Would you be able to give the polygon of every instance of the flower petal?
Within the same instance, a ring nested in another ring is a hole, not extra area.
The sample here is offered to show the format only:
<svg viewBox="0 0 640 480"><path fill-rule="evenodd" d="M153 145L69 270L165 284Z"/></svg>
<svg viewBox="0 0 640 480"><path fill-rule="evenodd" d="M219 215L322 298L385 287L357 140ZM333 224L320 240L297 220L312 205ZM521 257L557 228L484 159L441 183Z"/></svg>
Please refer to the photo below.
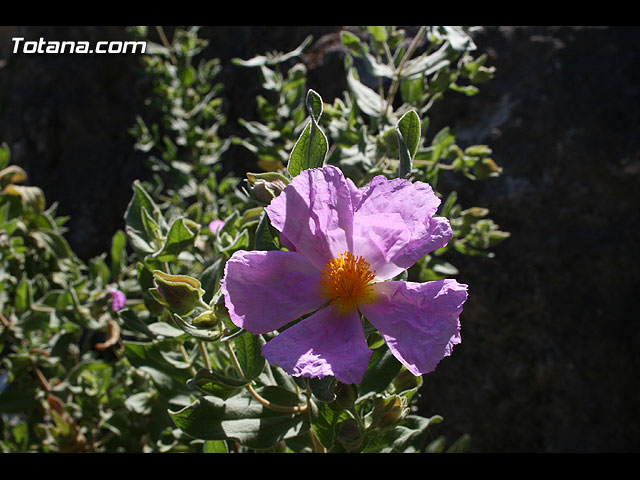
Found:
<svg viewBox="0 0 640 480"><path fill-rule="evenodd" d="M208 227L211 233L216 234L224 225L224 221L220 220L212 220L208 225Z"/></svg>
<svg viewBox="0 0 640 480"><path fill-rule="evenodd" d="M357 310L347 314L340 314L333 306L328 306L280 333L262 348L263 355L270 363L279 365L292 376L317 377L334 376L343 383L360 383L365 372L372 352L367 345L361 320Z"/></svg>
<svg viewBox="0 0 640 480"><path fill-rule="evenodd" d="M225 266L225 273L221 283L221 288L230 317L234 324L256 334L273 331L300 317L317 309L327 301L321 296L320 285L320 273L301 255L295 252L277 251L241 251L234 253Z"/></svg>
<svg viewBox="0 0 640 480"><path fill-rule="evenodd" d="M459 317L462 311L462 307L467 297L467 285L461 284L454 280L448 279L423 283L390 281L379 283L374 285L377 298L374 302L360 307L361 312L378 329L394 356L415 376L433 371L442 358L450 355L454 346L461 342Z"/></svg>
<svg viewBox="0 0 640 480"><path fill-rule="evenodd" d="M295 177L287 187L265 209L274 227L281 232L297 251L304 255L320 271L328 262L347 250L351 251L351 244L353 216L350 188L340 170L332 165L321 168L305 170Z"/></svg>
<svg viewBox="0 0 640 480"><path fill-rule="evenodd" d="M448 220L442 217L434 217L441 200L434 194L430 185L422 182L412 182L402 179L387 180L384 176L377 176L367 185L356 192L352 191L352 200L354 207L353 242L355 255L364 257L381 280L390 279L410 267L427 253L445 246L452 237L452 233Z"/></svg>
<svg viewBox="0 0 640 480"><path fill-rule="evenodd" d="M108 291L111 293L112 306L112 310L116 312L124 308L126 300L126 295L120 290L116 288L112 288Z"/></svg>

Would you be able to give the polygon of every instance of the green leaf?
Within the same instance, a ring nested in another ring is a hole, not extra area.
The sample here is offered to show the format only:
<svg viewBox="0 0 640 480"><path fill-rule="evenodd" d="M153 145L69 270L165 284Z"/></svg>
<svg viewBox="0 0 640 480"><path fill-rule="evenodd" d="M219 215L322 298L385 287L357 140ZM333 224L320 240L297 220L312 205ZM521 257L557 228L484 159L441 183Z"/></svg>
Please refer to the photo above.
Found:
<svg viewBox="0 0 640 480"><path fill-rule="evenodd" d="M477 48L469 34L460 26L443 26L441 27L434 27L441 29L440 33L444 32L444 37L455 51L471 51Z"/></svg>
<svg viewBox="0 0 640 480"><path fill-rule="evenodd" d="M192 84L195 80L197 76L197 73L194 67L190 65L187 65L179 70L179 76L182 87L186 87Z"/></svg>
<svg viewBox="0 0 640 480"><path fill-rule="evenodd" d="M135 180L133 184L134 193L128 205L124 216L125 224L125 230L131 245L136 252L143 257L154 252L153 242L153 238L147 231L146 227L148 223L145 218L145 209L152 218L160 217L160 210L151 197L144 189L139 181Z"/></svg>
<svg viewBox="0 0 640 480"><path fill-rule="evenodd" d="M457 201L457 191L451 191L451 192L445 201L442 203L440 215L444 217L450 218L450 214L452 209Z"/></svg>
<svg viewBox="0 0 640 480"><path fill-rule="evenodd" d="M306 104L307 110L312 119L319 123L319 121L323 111L323 101L321 97L318 93L311 89L307 92L306 100Z"/></svg>
<svg viewBox="0 0 640 480"><path fill-rule="evenodd" d="M278 52L272 55L266 56L259 55L247 60L243 60L238 58L234 58L231 60L233 64L244 67L259 67L263 65L275 65L296 57L300 55L306 47L310 44L313 39L314 38L309 34L297 48L287 53L282 53Z"/></svg>
<svg viewBox="0 0 640 480"><path fill-rule="evenodd" d="M367 30L372 37L375 42L384 42L387 38L387 34L385 28L382 26L367 26Z"/></svg>
<svg viewBox="0 0 640 480"><path fill-rule="evenodd" d="M200 277L201 286L205 292L202 296L203 302L208 304L212 299L218 287L221 276L222 278L224 264L223 260L220 256L210 265L205 268Z"/></svg>
<svg viewBox="0 0 640 480"><path fill-rule="evenodd" d="M128 239L131 246L136 253L142 257L144 257L150 254L153 254L156 250L150 242L145 239L145 236L141 235L139 232L128 226L126 226L125 229Z"/></svg>
<svg viewBox="0 0 640 480"><path fill-rule="evenodd" d="M39 187L16 185L10 184L2 191L6 194L19 196L25 206L37 212L41 212L45 209L46 203L43 191Z"/></svg>
<svg viewBox="0 0 640 480"><path fill-rule="evenodd" d="M156 220L146 207L141 207L141 217L143 225L144 234L144 238L150 239L152 240L162 238L161 230Z"/></svg>
<svg viewBox="0 0 640 480"><path fill-rule="evenodd" d="M130 411L142 415L147 415L151 412L153 397L153 392L140 392L127 397L124 403L125 407Z"/></svg>
<svg viewBox="0 0 640 480"><path fill-rule="evenodd" d="M404 102L413 105L418 104L422 98L425 93L422 78L416 78L409 80L409 79L402 81L400 89L401 97Z"/></svg>
<svg viewBox="0 0 640 480"><path fill-rule="evenodd" d="M375 350L371 357L369 364L362 381L358 386L358 390L361 397L365 396L372 393L379 393L386 389L400 371L402 366L399 361L395 358L387 347L383 346Z"/></svg>
<svg viewBox="0 0 640 480"><path fill-rule="evenodd" d="M348 31L342 31L340 35L342 44L349 49L352 54L357 57L363 57L368 51L367 45L364 43L356 36L352 33Z"/></svg>
<svg viewBox="0 0 640 480"><path fill-rule="evenodd" d="M119 230L113 235L110 253L111 259L111 269L112 281L118 278L123 267L124 267L126 254L125 248L126 246L126 234L121 230Z"/></svg>
<svg viewBox="0 0 640 480"><path fill-rule="evenodd" d="M393 429L371 439L364 452L371 453L395 453L414 452L418 451L422 444L429 427L442 421L442 417L437 415L429 418L426 418L415 415L408 415L401 424Z"/></svg>
<svg viewBox="0 0 640 480"><path fill-rule="evenodd" d="M354 68L350 68L347 77L347 83L351 91L355 98L355 102L360 110L367 115L376 118L382 116L384 101L374 90L360 82L356 75Z"/></svg>
<svg viewBox="0 0 640 480"><path fill-rule="evenodd" d="M9 388L0 393L0 411L3 414L14 414L23 415L31 410L40 406L38 398L40 394L35 384L30 382L16 382Z"/></svg>
<svg viewBox="0 0 640 480"><path fill-rule="evenodd" d="M350 417L346 410L338 411L334 410L326 403L319 402L313 410L312 423L313 432L321 443L328 449L331 449L335 441L335 427L342 421Z"/></svg>
<svg viewBox="0 0 640 480"><path fill-rule="evenodd" d="M8 144L4 141L0 146L0 169L3 169L9 164L10 160L10 150Z"/></svg>
<svg viewBox="0 0 640 480"><path fill-rule="evenodd" d="M175 351L175 340L170 339L150 343L124 342L125 354L132 366L148 373L153 380L158 389L166 395L170 397L183 393L191 393L187 386L187 381L191 378L190 371L186 368L179 368L175 365L168 362L162 353L168 351Z"/></svg>
<svg viewBox="0 0 640 480"><path fill-rule="evenodd" d="M336 398L336 395L333 387L336 380L334 376L328 376L321 379L315 378L309 378L309 386L313 394L319 401L327 403L333 402Z"/></svg>
<svg viewBox="0 0 640 480"><path fill-rule="evenodd" d="M30 288L28 279L26 275L23 275L21 280L18 284L15 290L15 294L14 305L16 313L20 314L29 308L30 302L30 297L29 292Z"/></svg>
<svg viewBox="0 0 640 480"><path fill-rule="evenodd" d="M256 231L255 245L255 249L264 251L269 250L279 250L271 230L271 226L270 221L265 211L261 215Z"/></svg>
<svg viewBox="0 0 640 480"><path fill-rule="evenodd" d="M106 363L94 361L78 364L68 373L68 378L71 383L75 385L82 383L84 386L84 392L95 396L99 396L105 393L109 387L113 371L112 366Z"/></svg>
<svg viewBox="0 0 640 480"><path fill-rule="evenodd" d="M65 238L59 232L49 229L41 228L38 230L30 233L31 236L41 248L43 248L58 259L68 258L73 255L72 251Z"/></svg>
<svg viewBox="0 0 640 480"><path fill-rule="evenodd" d="M23 452L27 451L28 445L29 435L28 431L29 427L26 422L20 422L16 426L12 428L12 433L17 447L15 451L18 452Z"/></svg>
<svg viewBox="0 0 640 480"><path fill-rule="evenodd" d="M328 143L326 135L319 126L318 123L322 113L323 105L321 97L314 90L309 90L306 99L306 103L310 118L307 124L293 148L289 158L288 169L289 174L293 177L297 175L303 170L311 168L318 168L323 165L328 148Z"/></svg>
<svg viewBox="0 0 640 480"><path fill-rule="evenodd" d="M204 442L203 449L203 453L228 453L228 447L225 441L219 440L209 440Z"/></svg>
<svg viewBox="0 0 640 480"><path fill-rule="evenodd" d="M486 145L473 145L468 147L464 149L464 154L470 156L475 156L483 158L493 153L492 149Z"/></svg>
<svg viewBox="0 0 640 480"><path fill-rule="evenodd" d="M430 75L449 65L452 57L452 51L449 45L446 43L436 51L428 55L422 55L412 59L407 62L401 73L401 78L412 79L419 78Z"/></svg>
<svg viewBox="0 0 640 480"><path fill-rule="evenodd" d="M220 332L216 329L217 330L210 330L206 329L198 328L194 326L190 323L185 320L178 314L174 314L173 318L177 326L181 329L186 333L197 339L207 341L213 341L218 340L221 336Z"/></svg>
<svg viewBox="0 0 640 480"><path fill-rule="evenodd" d="M448 453L463 453L467 452L471 439L470 434L464 434L455 441L446 451Z"/></svg>
<svg viewBox="0 0 640 480"><path fill-rule="evenodd" d="M180 217L173 222L168 233L164 243L160 250L151 256L161 262L168 262L176 260L181 252L192 246L196 238L199 226L194 222L184 217Z"/></svg>
<svg viewBox="0 0 640 480"><path fill-rule="evenodd" d="M123 326L132 331L142 334L146 337L150 338L154 338L155 334L151 331L146 323L132 310L127 308L119 311L118 315L123 324Z"/></svg>
<svg viewBox="0 0 640 480"><path fill-rule="evenodd" d="M192 437L205 440L234 440L251 448L264 449L273 447L283 440L294 437L309 429L308 415L279 412L268 409L258 402L247 392L243 392L225 401L215 397L207 396L201 398L194 403L178 411L169 411L169 414L177 427ZM257 391L260 395L268 400L281 405L297 405L299 401L297 395L277 387L266 387Z"/></svg>
<svg viewBox="0 0 640 480"><path fill-rule="evenodd" d="M261 335L254 335L247 331L246 333L235 338L234 342L236 349L236 355L241 366L245 379L252 380L256 378L263 372L265 364L265 360L261 352L261 347L267 343Z"/></svg>
<svg viewBox="0 0 640 480"><path fill-rule="evenodd" d="M126 225L136 231L140 234L145 232L141 209L144 208L155 217L155 216L160 214L160 210L151 197L145 190L140 182L137 179L133 184L134 193L126 210L124 218Z"/></svg>
<svg viewBox="0 0 640 480"><path fill-rule="evenodd" d="M473 85L461 86L452 83L450 86L450 89L468 96L472 96L476 95L479 91L477 87Z"/></svg>
<svg viewBox="0 0 640 480"><path fill-rule="evenodd" d="M398 139L399 153L399 165L398 176L403 179L411 172L413 159L414 158L419 145L421 130L420 118L415 110L411 110L404 114L398 122L396 127L396 131Z"/></svg>
<svg viewBox="0 0 640 480"><path fill-rule="evenodd" d="M239 390L243 388L251 382L250 380L241 380L223 375L213 370L205 369L200 369L193 378L187 381L187 386L192 389L197 388L206 394L215 396L224 399L226 399L238 393Z"/></svg>
<svg viewBox="0 0 640 480"><path fill-rule="evenodd" d="M155 335L161 338L174 338L179 337L185 335L184 331L176 328L165 322L161 321L162 322L155 322L148 325L148 330Z"/></svg>
<svg viewBox="0 0 640 480"><path fill-rule="evenodd" d="M231 241L226 247L220 249L220 252L231 255L236 251L240 249L244 249L248 247L249 243L249 235L248 230L244 229L234 238ZM224 225L219 232L224 231Z"/></svg>

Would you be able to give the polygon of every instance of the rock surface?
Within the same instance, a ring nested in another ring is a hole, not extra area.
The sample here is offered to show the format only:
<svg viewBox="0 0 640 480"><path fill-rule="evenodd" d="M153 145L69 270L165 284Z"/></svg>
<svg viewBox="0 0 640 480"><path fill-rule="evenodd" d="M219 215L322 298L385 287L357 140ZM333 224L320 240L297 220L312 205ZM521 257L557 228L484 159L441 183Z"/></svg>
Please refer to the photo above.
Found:
<svg viewBox="0 0 640 480"><path fill-rule="evenodd" d="M640 98L640 29L636 27L484 27L473 34L480 51L488 54L488 64L496 67L496 77L474 97L451 94L433 110L431 136L440 124L454 127L460 145L487 143L504 175L488 181L452 183L464 205L488 207L495 222L512 234L491 259L457 257L458 280L470 284L470 297L462 318L463 343L432 373L425 376L419 406L423 415L441 414L445 421L434 428L433 435L444 434L449 443L469 432L471 452L634 452L640 450L640 393L636 380L639 361L640 330L631 309L639 262ZM31 183L44 189L48 202L59 201L59 213L70 216L68 240L83 259L105 251L112 233L122 226L122 214L130 196L130 181L148 175L127 131L143 107L150 86L139 73L135 56L11 55L11 36L99 40L123 38L119 27L74 27L63 31L50 27L0 27L0 100L0 140L9 143L15 161L28 171ZM344 84L329 81L331 72L343 69L336 27L270 27L207 27L201 35L212 40L207 55L222 59L228 134L238 118L255 119L254 99L259 90L253 71L239 71L228 62L234 57L247 58L272 50L291 51L311 32L315 41L305 59L309 68L309 84L328 101L342 92ZM233 150L234 168L249 161L242 150Z"/></svg>

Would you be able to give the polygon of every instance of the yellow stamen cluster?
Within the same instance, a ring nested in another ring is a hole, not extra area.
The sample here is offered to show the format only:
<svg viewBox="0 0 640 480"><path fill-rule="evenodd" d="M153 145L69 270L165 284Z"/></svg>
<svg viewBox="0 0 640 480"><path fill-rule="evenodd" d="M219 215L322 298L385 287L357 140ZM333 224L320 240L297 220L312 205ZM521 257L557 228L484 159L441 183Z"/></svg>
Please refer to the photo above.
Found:
<svg viewBox="0 0 640 480"><path fill-rule="evenodd" d="M361 257L356 257L348 251L327 263L322 271L321 287L324 294L330 299L330 303L336 306L341 313L347 313L352 311L359 305L371 302L374 298L374 291L372 286L376 271L370 271L370 265Z"/></svg>

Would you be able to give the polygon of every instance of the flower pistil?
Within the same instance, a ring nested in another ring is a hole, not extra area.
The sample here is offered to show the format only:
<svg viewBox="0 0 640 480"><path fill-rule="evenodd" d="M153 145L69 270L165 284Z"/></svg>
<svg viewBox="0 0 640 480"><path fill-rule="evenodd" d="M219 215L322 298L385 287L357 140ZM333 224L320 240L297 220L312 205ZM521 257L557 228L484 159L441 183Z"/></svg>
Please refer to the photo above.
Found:
<svg viewBox="0 0 640 480"><path fill-rule="evenodd" d="M362 304L369 303L374 300L374 290L372 286L374 282L376 272L371 270L369 264L361 257L356 257L351 253L347 251L327 263L321 273L322 278L320 282L323 294L330 299L330 304L335 305L340 313L349 313Z"/></svg>

